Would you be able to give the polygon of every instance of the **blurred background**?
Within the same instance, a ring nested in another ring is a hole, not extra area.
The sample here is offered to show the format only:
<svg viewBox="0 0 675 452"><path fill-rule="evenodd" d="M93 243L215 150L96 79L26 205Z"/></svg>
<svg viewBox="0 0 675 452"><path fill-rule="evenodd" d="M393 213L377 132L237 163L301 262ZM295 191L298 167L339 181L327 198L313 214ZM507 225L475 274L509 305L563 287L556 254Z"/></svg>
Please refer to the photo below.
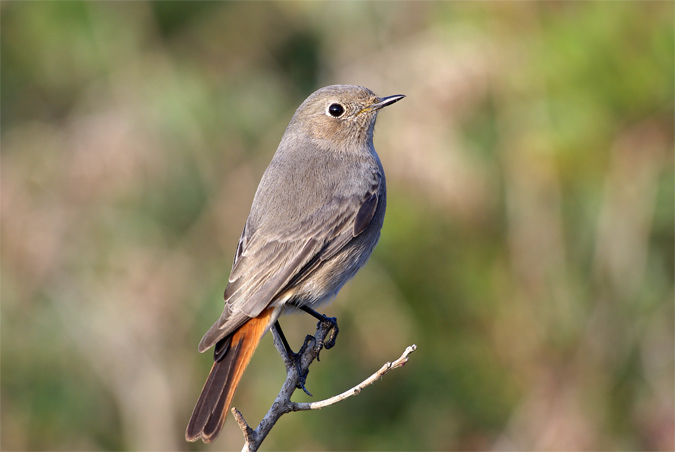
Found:
<svg viewBox="0 0 675 452"><path fill-rule="evenodd" d="M418 346L409 363L355 397L324 410L285 415L262 446L266 450L674 450L674 175L673 168L674 4L670 2L2 2L1 330L2 450L240 450L243 437L231 418L214 446L184 443L184 430L211 363L211 353L197 354L199 338L222 312L222 297L237 242L257 185L295 109L315 88L336 83L361 84L381 95L406 94L408 98L380 114L374 141L387 172L390 199L381 241L369 263L324 312L339 319L341 331L337 345L312 366L307 385L315 398L296 393L296 401L321 400L354 386L413 343ZM233 401L251 425L257 425L284 381L284 366L267 335ZM281 321L295 348L315 328L315 320L299 314Z"/></svg>

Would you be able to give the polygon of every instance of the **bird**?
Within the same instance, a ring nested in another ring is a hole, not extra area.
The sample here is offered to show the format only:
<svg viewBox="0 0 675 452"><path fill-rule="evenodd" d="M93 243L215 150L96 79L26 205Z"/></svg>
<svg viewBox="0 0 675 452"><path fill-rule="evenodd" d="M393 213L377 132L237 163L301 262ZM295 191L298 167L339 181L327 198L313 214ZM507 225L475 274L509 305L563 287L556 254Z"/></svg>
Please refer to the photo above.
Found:
<svg viewBox="0 0 675 452"><path fill-rule="evenodd" d="M366 263L379 239L386 208L386 183L384 169L373 144L373 134L378 111L406 97L402 95L379 97L365 87L353 85L331 85L315 91L296 109L269 165L262 176L235 252L232 268L224 293L224 310L217 322L206 332L198 346L198 351L203 352L214 346L214 361L186 429L185 440L192 442L200 439L206 443L214 441L220 433L235 391L250 360L261 339L283 313L300 309L311 310L333 300L341 288Z"/></svg>

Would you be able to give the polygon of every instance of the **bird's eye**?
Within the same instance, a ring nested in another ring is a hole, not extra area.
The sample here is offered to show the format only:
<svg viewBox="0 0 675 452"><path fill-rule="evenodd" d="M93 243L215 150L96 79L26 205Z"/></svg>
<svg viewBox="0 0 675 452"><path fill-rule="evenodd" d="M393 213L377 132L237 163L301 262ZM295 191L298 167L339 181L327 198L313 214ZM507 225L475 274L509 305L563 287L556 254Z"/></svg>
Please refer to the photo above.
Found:
<svg viewBox="0 0 675 452"><path fill-rule="evenodd" d="M339 117L343 114L345 110L343 106L341 104L337 103L332 103L328 108L328 112L331 116L335 117Z"/></svg>

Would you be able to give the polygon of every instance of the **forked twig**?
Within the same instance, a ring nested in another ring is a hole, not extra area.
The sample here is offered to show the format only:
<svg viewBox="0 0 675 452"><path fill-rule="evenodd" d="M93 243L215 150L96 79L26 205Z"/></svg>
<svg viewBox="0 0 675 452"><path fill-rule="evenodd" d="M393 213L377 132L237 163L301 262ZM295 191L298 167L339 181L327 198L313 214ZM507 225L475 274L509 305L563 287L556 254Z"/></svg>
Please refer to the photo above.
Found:
<svg viewBox="0 0 675 452"><path fill-rule="evenodd" d="M408 361L408 356L418 348L414 344L407 347L401 356L395 361L386 363L376 372L368 378L352 388L340 394L321 401L301 403L293 403L292 411L317 410L337 403L350 397L357 395L366 387L374 383L390 371L399 367L403 367Z"/></svg>
<svg viewBox="0 0 675 452"><path fill-rule="evenodd" d="M395 362L387 362L375 373L354 387L340 394L321 401L305 403L295 403L290 400L291 396L299 386L301 375L306 375L308 369L312 362L317 358L332 327L330 324L319 322L315 336L307 336L305 343L298 356L299 366L294 363L287 354L281 339L273 327L272 331L275 345L284 359L287 372L287 376L281 389L272 405L256 429L252 429L246 422L241 412L234 407L231 410L244 436L245 442L241 452L256 452L280 417L285 414L294 411L317 410L337 403L350 397L357 395L366 387L374 383L390 371L403 366L407 363L409 355L416 350L416 345L408 346L400 357Z"/></svg>

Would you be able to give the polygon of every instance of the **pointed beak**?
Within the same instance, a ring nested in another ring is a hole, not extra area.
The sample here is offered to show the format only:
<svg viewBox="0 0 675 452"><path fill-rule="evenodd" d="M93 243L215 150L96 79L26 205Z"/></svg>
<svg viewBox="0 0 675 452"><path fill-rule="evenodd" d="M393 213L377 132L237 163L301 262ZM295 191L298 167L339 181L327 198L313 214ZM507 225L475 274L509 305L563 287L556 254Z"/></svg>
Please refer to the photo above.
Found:
<svg viewBox="0 0 675 452"><path fill-rule="evenodd" d="M365 112L376 111L387 106L392 104L406 97L405 95L395 95L381 98L375 98L374 103L358 112L357 115Z"/></svg>
<svg viewBox="0 0 675 452"><path fill-rule="evenodd" d="M385 107L390 105L406 97L405 95L399 95L394 95L381 98L377 99L377 102L371 105L370 109L374 110L378 110Z"/></svg>
<svg viewBox="0 0 675 452"><path fill-rule="evenodd" d="M378 110L394 103L397 102L405 97L403 94L397 94L393 96L380 97L374 104L370 106L369 110Z"/></svg>

